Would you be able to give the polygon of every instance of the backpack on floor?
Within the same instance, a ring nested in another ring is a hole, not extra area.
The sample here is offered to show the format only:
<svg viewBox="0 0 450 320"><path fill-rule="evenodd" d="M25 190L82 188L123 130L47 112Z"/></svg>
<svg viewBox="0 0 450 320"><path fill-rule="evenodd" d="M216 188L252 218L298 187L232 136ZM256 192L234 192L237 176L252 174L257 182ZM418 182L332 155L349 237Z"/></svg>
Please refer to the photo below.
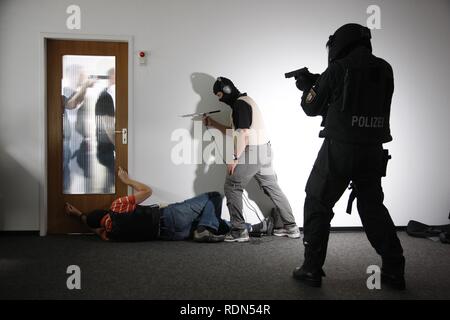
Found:
<svg viewBox="0 0 450 320"><path fill-rule="evenodd" d="M450 243L450 224L448 225L435 226L431 226L421 223L417 221L412 220L408 222L406 231L408 235L413 237L426 238L438 238L443 243Z"/></svg>

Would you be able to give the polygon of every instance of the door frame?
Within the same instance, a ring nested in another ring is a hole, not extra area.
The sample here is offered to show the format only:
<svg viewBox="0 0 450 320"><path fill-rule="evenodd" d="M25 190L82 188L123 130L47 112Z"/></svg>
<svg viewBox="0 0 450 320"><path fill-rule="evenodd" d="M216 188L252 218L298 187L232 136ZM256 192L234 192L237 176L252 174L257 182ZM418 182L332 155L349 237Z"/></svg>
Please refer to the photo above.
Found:
<svg viewBox="0 0 450 320"><path fill-rule="evenodd" d="M40 156L39 155L41 172L39 186L39 232L40 236L47 236L48 206L47 200L48 190L47 174L48 176L47 155L47 96L46 51L46 42L48 39L57 40L75 40L124 42L128 44L128 136L128 171L133 173L134 165L134 160L132 156L134 154L134 129L133 125L134 113L133 103L134 93L134 47L133 36L125 35L114 36L113 35L77 34L65 33L51 33L41 32L39 35L39 56L38 54L39 78L39 126Z"/></svg>

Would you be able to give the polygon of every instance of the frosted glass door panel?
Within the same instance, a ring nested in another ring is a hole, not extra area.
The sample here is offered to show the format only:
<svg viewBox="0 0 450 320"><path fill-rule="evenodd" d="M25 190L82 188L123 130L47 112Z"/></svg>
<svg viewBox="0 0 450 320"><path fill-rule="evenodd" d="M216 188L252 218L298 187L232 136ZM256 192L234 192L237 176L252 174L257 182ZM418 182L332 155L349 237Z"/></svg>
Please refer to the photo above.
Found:
<svg viewBox="0 0 450 320"><path fill-rule="evenodd" d="M115 76L115 56L108 56L63 55L62 99L63 117L63 194L115 194Z"/></svg>

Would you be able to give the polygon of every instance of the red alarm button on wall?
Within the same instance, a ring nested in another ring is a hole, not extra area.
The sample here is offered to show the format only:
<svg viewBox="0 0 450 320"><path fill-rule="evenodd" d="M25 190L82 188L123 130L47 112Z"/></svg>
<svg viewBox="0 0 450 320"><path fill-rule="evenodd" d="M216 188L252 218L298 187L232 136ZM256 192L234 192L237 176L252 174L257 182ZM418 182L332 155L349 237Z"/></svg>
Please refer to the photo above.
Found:
<svg viewBox="0 0 450 320"><path fill-rule="evenodd" d="M138 56L139 64L142 65L146 65L147 61L147 52L145 51L139 51Z"/></svg>

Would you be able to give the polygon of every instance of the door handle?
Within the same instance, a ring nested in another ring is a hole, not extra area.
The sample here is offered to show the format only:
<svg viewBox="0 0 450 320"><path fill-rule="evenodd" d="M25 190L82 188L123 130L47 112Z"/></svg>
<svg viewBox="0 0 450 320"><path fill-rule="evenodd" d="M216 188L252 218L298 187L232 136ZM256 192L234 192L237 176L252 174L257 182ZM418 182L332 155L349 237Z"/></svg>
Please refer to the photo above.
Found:
<svg viewBox="0 0 450 320"><path fill-rule="evenodd" d="M115 133L118 134L122 134L122 144L126 145L128 140L127 135L127 130L128 129L124 128L121 130L116 130Z"/></svg>

